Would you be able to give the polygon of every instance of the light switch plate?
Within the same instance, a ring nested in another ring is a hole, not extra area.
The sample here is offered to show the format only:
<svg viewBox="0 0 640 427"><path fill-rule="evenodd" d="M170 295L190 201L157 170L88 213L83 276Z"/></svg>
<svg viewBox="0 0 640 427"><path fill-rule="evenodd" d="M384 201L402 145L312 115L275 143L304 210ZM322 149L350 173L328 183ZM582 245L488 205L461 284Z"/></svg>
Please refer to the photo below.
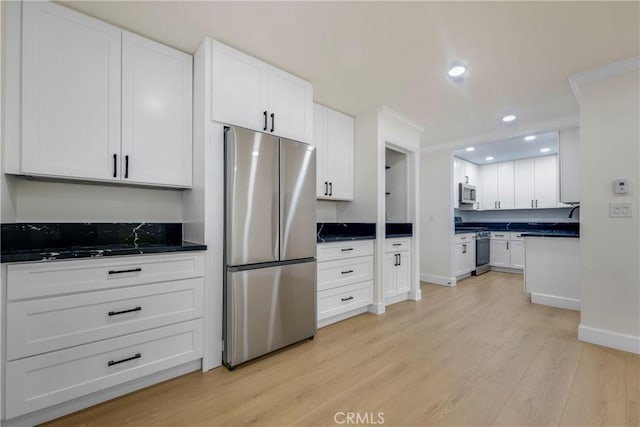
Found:
<svg viewBox="0 0 640 427"><path fill-rule="evenodd" d="M627 218L632 217L632 202L610 202L610 211L609 216L613 218Z"/></svg>
<svg viewBox="0 0 640 427"><path fill-rule="evenodd" d="M614 186L614 193L617 194L625 194L629 193L629 183L628 179L616 179L613 184Z"/></svg>

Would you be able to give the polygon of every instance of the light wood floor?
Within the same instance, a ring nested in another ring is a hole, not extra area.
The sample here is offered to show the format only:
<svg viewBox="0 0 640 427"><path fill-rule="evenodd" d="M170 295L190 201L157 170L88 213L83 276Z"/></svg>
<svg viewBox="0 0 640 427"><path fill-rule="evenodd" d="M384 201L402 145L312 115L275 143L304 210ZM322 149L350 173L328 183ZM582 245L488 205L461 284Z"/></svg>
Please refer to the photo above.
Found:
<svg viewBox="0 0 640 427"><path fill-rule="evenodd" d="M382 317L367 314L321 329L316 339L231 372L222 367L206 373L196 372L105 403L58 420L50 425L158 425L162 426L239 425L334 425L335 412L384 413L384 424L392 426L417 425L499 425L503 426L596 425L640 425L640 356L579 342L576 337L579 313L530 304L522 293L522 276L491 272L480 277L467 279L454 288L423 284L423 301L408 301L390 306Z"/></svg>

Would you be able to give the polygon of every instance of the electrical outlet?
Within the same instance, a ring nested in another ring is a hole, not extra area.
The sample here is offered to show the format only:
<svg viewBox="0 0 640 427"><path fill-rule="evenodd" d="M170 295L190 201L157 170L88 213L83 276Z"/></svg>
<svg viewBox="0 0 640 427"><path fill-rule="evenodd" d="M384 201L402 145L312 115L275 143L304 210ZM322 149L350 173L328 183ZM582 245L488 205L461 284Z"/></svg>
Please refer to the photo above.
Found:
<svg viewBox="0 0 640 427"><path fill-rule="evenodd" d="M629 192L629 183L628 179L616 179L613 184L614 188L614 193L617 194L628 194Z"/></svg>
<svg viewBox="0 0 640 427"><path fill-rule="evenodd" d="M632 217L632 204L629 202L611 202L609 208L610 206L610 211L609 216L613 218L627 218Z"/></svg>

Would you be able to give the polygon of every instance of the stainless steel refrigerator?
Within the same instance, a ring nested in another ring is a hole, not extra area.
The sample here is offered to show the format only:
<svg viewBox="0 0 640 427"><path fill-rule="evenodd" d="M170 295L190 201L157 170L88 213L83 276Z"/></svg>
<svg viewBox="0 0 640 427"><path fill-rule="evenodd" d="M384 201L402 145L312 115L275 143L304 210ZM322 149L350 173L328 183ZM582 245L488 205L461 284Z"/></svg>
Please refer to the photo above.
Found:
<svg viewBox="0 0 640 427"><path fill-rule="evenodd" d="M316 165L314 146L237 127L225 127L225 224L224 333L224 364L231 369L237 365L270 352L314 336L316 332Z"/></svg>

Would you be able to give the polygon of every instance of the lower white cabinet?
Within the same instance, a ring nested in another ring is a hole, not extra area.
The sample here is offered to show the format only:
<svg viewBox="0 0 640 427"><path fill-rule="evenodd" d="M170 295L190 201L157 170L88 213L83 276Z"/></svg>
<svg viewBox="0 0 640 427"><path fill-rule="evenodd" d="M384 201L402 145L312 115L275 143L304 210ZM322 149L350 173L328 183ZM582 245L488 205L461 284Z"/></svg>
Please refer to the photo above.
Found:
<svg viewBox="0 0 640 427"><path fill-rule="evenodd" d="M397 297L409 292L411 283L410 279L411 273L411 253L410 248L411 238L399 238L397 239L387 239L385 243L385 250L383 267L384 294L388 304L390 298Z"/></svg>
<svg viewBox="0 0 640 427"><path fill-rule="evenodd" d="M374 273L373 240L364 241L347 241L324 243L318 244L317 285L318 292L317 299L317 306L318 326L321 327L339 321L356 314L373 302L373 285Z"/></svg>
<svg viewBox="0 0 640 427"><path fill-rule="evenodd" d="M491 232L490 249L490 266L495 267L516 269L523 270L525 261L524 240L520 233L512 232Z"/></svg>
<svg viewBox="0 0 640 427"><path fill-rule="evenodd" d="M12 391L5 394L5 417L9 419L65 402L70 400L202 358L203 336L202 330L204 271L204 254L197 252L169 254L143 255L64 261L8 264L7 268L6 337L5 388Z"/></svg>
<svg viewBox="0 0 640 427"><path fill-rule="evenodd" d="M463 233L461 234L456 234L454 238L453 275L457 277L468 274L475 270L476 252L475 233Z"/></svg>

